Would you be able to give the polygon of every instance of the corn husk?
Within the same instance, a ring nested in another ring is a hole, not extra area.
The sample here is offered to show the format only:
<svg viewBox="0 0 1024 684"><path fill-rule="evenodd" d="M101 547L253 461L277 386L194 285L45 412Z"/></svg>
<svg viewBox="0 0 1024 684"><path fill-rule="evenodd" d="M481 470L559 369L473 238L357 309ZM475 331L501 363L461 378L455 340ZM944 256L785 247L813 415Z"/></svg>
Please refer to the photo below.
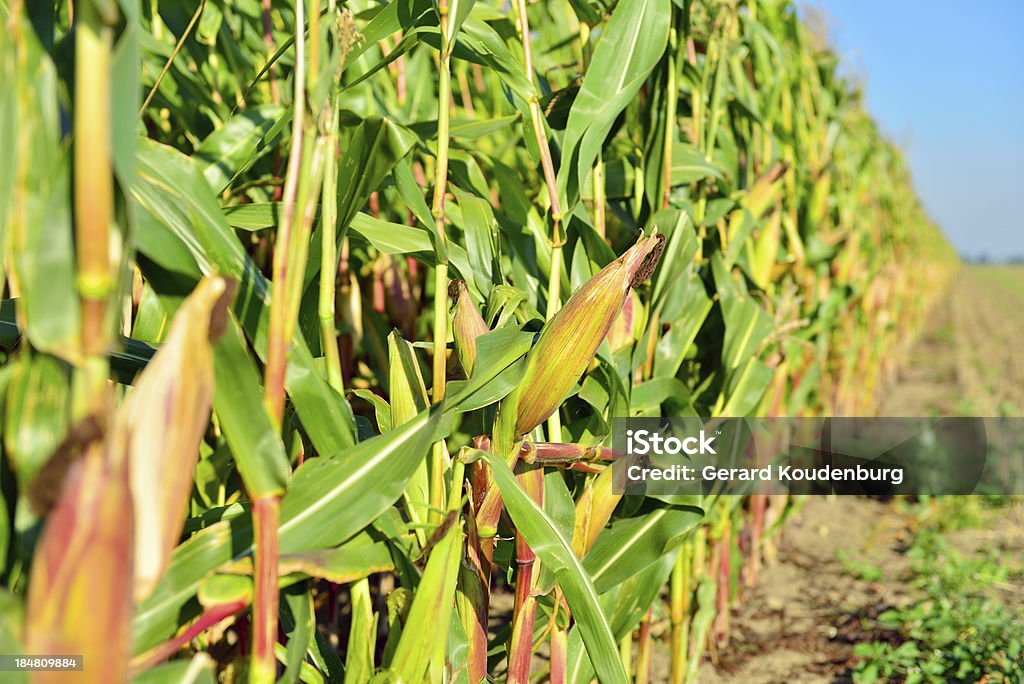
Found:
<svg viewBox="0 0 1024 684"><path fill-rule="evenodd" d="M164 573L171 552L178 542L186 513L201 441L209 420L214 387L214 375L212 342L221 332L230 294L227 280L211 277L203 280L183 304L175 316L167 338L137 381L117 415L114 428L131 436L129 443L130 479L135 515L135 596L138 601L149 595Z"/></svg>
<svg viewBox="0 0 1024 684"><path fill-rule="evenodd" d="M455 308L452 331L455 343L456 351L463 369L467 377L471 375L476 357L476 341L478 337L488 331L487 325L470 296L465 281L457 280L450 283L449 294L453 301Z"/></svg>
<svg viewBox="0 0 1024 684"><path fill-rule="evenodd" d="M34 555L27 602L25 645L26 653L56 656L81 655L86 663L84 670L75 677L78 681L102 683L127 681L131 645L133 546L132 502L128 483L126 459L111 456L126 448L125 435L114 430L103 440L83 447L84 455L71 466L63 483L60 499L49 516ZM66 672L35 672L34 682L66 682Z"/></svg>
<svg viewBox="0 0 1024 684"><path fill-rule="evenodd" d="M664 239L656 236L642 238L620 257L602 269L573 294L563 308L545 325L537 342L530 352L525 373L515 392L514 403L517 407L515 430L518 435L527 434L553 414L570 393L596 353L622 309L633 283L639 283L649 277L660 254Z"/></svg>
<svg viewBox="0 0 1024 684"><path fill-rule="evenodd" d="M643 303L635 291L628 295L619 314L615 319L609 331L607 338L610 349L614 352L632 345L636 339L638 333L643 327Z"/></svg>

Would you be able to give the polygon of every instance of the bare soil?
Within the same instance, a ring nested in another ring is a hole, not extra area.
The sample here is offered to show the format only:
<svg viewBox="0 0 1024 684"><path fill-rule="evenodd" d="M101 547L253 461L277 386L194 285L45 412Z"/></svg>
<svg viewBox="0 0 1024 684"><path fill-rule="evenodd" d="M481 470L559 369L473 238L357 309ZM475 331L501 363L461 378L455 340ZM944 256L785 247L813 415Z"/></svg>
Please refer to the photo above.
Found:
<svg viewBox="0 0 1024 684"><path fill-rule="evenodd" d="M889 640L899 644L900 635L863 627L884 610L914 601L915 591L903 581L910 564L904 553L916 523L910 514L887 502L855 497L810 497L772 541L777 547L776 559L764 569L755 587L746 591L734 606L728 643L719 647L716 661L704 663L698 680L703 684L792 684L852 681L853 648L856 643ZM1024 267L966 266L954 281L950 293L936 309L928 326L880 407L880 415L907 416L947 415L1024 416L1024 355L1019 348L1024 329ZM1024 562L1024 506L990 512L979 527L948 534L949 541L964 554L994 547Z"/></svg>
<svg viewBox="0 0 1024 684"><path fill-rule="evenodd" d="M907 521L884 502L850 497L811 497L798 514L787 522L776 562L767 568L756 586L742 596L733 618L733 629L728 646L721 648L717 665L705 664L700 679L701 683L738 682L760 684L848 681L853 660L852 646L861 641L885 640L896 636L863 630L860 621L873 618L888 608L905 606L914 596L906 585L880 580L905 574L909 563L900 550L909 537ZM873 580L870 572L880 571L882 577Z"/></svg>

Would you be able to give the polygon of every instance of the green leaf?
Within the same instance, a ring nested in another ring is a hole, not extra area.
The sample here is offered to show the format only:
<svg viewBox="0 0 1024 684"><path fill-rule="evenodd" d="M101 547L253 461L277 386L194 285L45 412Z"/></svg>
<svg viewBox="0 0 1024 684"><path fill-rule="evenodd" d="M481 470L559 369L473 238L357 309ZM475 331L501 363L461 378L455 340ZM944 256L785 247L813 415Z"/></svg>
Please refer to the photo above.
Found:
<svg viewBox="0 0 1024 684"><path fill-rule="evenodd" d="M637 626L649 606L658 598L661 588L665 586L679 551L673 550L628 579L616 588L614 606L610 611L610 622L614 636L619 639L628 634Z"/></svg>
<svg viewBox="0 0 1024 684"><path fill-rule="evenodd" d="M676 141L672 148L672 163L670 179L672 186L683 185L710 178L722 179L724 175L719 166L707 160L697 147L689 143Z"/></svg>
<svg viewBox="0 0 1024 684"><path fill-rule="evenodd" d="M434 9L430 0L397 0L388 3L381 8L365 26L360 29L362 40L357 43L346 59L346 67L357 61L366 51L385 39L402 30L408 30L424 22L435 18Z"/></svg>
<svg viewBox="0 0 1024 684"><path fill-rule="evenodd" d="M492 274L495 270L494 243L496 239L496 224L491 205L488 201L453 187L460 211L457 218L453 215L453 221L463 230L470 263L471 273L479 292L485 293L490 290L492 283Z"/></svg>
<svg viewBox="0 0 1024 684"><path fill-rule="evenodd" d="M681 543L685 535L703 519L703 512L700 508L662 506L644 514L616 520L599 534L592 548L583 560L584 569L588 572L598 592L603 592L648 568Z"/></svg>
<svg viewBox="0 0 1024 684"><path fill-rule="evenodd" d="M178 660L158 666L140 674L131 680L133 684L215 684L214 668L215 662L205 653L199 653L190 660Z"/></svg>
<svg viewBox="0 0 1024 684"><path fill-rule="evenodd" d="M515 327L505 327L490 331L477 338L477 356L471 378L464 382L452 382L448 384L449 401L460 409L481 408L497 401L507 395L517 384L525 367L516 362L522 359L532 346L534 334Z"/></svg>
<svg viewBox="0 0 1024 684"><path fill-rule="evenodd" d="M205 607L222 605L239 601L248 602L252 600L254 589L252 578L246 576L231 574L215 574L205 578L199 585L197 595L200 603Z"/></svg>
<svg viewBox="0 0 1024 684"><path fill-rule="evenodd" d="M653 278L654 288L651 298L652 305L656 308L662 304L669 286L678 279L681 274L687 271L698 249L697 237L687 214L680 210L661 210L652 217L651 224L666 235L666 244Z"/></svg>
<svg viewBox="0 0 1024 684"><path fill-rule="evenodd" d="M246 348L240 328L232 315L224 335L214 348L215 389L213 405L250 497L255 498L284 493L290 473L290 465L281 439L263 405L258 371Z"/></svg>
<svg viewBox="0 0 1024 684"><path fill-rule="evenodd" d="M575 507L575 502L566 484L562 471L553 467L544 474L544 488L543 505L545 513L551 520L565 538L571 539L574 529L576 512ZM545 566L541 563L541 575L537 583L537 592L542 594L549 593L554 583L554 574Z"/></svg>
<svg viewBox="0 0 1024 684"><path fill-rule="evenodd" d="M580 22L585 22L591 25L597 24L601 18L601 10L588 0L570 0L570 4L575 12Z"/></svg>
<svg viewBox="0 0 1024 684"><path fill-rule="evenodd" d="M634 98L664 52L668 41L672 0L620 0L603 30L581 87L571 108L562 144L562 164L558 172L558 186L564 202L563 210L570 211L579 198L580 190L601 150L605 139L618 116Z"/></svg>
<svg viewBox="0 0 1024 684"><path fill-rule="evenodd" d="M664 556L658 561L601 596L601 603L609 617L610 626L616 639L621 639L634 630L651 605L657 600L671 573L677 551ZM567 681L582 684L591 681L594 677L594 671L585 650L578 625L574 625L569 633L567 650L568 654Z"/></svg>
<svg viewBox="0 0 1024 684"><path fill-rule="evenodd" d="M23 198L19 204L20 210L10 220L10 256L13 274L21 290L18 306L25 334L35 348L75 361L79 355L80 315L78 294L75 283L76 265L71 216L70 153L53 160L53 166L47 169L45 165L50 154L30 163L37 173L45 173L45 179L28 175L25 182L33 185L18 189Z"/></svg>
<svg viewBox="0 0 1024 684"><path fill-rule="evenodd" d="M0 647L5 655L14 656L25 655L23 646L19 639L21 633L24 616L24 605L21 599L4 588L0 593ZM5 682L12 684L24 684L29 681L26 671L13 671L5 674Z"/></svg>
<svg viewBox="0 0 1024 684"><path fill-rule="evenodd" d="M429 451L441 414L436 408L421 413L408 422L386 434L360 443L335 456L309 459L295 472L288 492L282 500L279 547L282 554L292 553L336 545L370 523L398 499L412 474Z"/></svg>
<svg viewBox="0 0 1024 684"><path fill-rule="evenodd" d="M374 660L377 632L377 616L374 612L368 583L365 579L349 587L350 601L350 624L345 664L345 681L355 684L369 680L374 668Z"/></svg>
<svg viewBox="0 0 1024 684"><path fill-rule="evenodd" d="M448 9L448 18L447 35L453 40L457 42L457 35L460 28L469 15L475 3L475 0L451 0Z"/></svg>
<svg viewBox="0 0 1024 684"><path fill-rule="evenodd" d="M141 103L140 70L140 53L139 46L141 35L139 0L122 0L119 4L124 21L113 49L110 75L111 87L111 140L114 165L118 181L123 185L127 185L127 174L132 172L135 149L138 138L138 114Z"/></svg>
<svg viewBox="0 0 1024 684"><path fill-rule="evenodd" d="M606 619L598 603L595 588L565 537L533 499L526 494L518 484L514 475L502 458L489 453L484 455L491 467L496 482L502 494L506 508L517 529L524 537L543 564L552 568L581 632L589 656L599 680L608 683L629 681L619 658L616 643Z"/></svg>
<svg viewBox="0 0 1024 684"><path fill-rule="evenodd" d="M350 235L369 244L381 252L386 254L410 256L431 267L437 263L435 245L430 229L419 226L408 226L377 218L359 211L352 218L349 228ZM231 226L242 230L255 231L267 229L277 225L282 204L269 202L238 205L222 208L225 216ZM459 275L470 278L473 272L469 264L469 257L465 248L452 242L448 248L449 259Z"/></svg>
<svg viewBox="0 0 1024 684"><path fill-rule="evenodd" d="M388 385L391 421L394 426L399 426L427 409L429 402L418 360L413 346L401 336L397 330L393 330L388 336ZM426 522L429 512L430 493L429 488L429 471L427 461L423 460L418 466L405 491L405 495L410 515L414 523Z"/></svg>
<svg viewBox="0 0 1024 684"><path fill-rule="evenodd" d="M722 303L726 327L723 354L723 364L725 368L731 370L750 359L774 328L774 322L769 314L752 299L746 297L728 305L724 299Z"/></svg>
<svg viewBox="0 0 1024 684"><path fill-rule="evenodd" d="M731 372L752 357L773 330L775 323L773 318L745 292L742 281L737 282L729 271L720 253L715 252L711 260L713 276L718 293L725 326L725 332L722 356L722 365L727 372Z"/></svg>
<svg viewBox="0 0 1024 684"><path fill-rule="evenodd" d="M31 484L39 470L51 457L63 439L68 427L71 391L69 369L57 359L51 356L25 349L16 362L9 366L13 371L5 398L3 441L7 457L17 477L19 488L23 492Z"/></svg>
<svg viewBox="0 0 1024 684"><path fill-rule="evenodd" d="M413 132L387 118L373 117L361 121L352 134L347 147L343 149L342 159L338 172L339 193L338 204L339 243L345 228L359 210L364 207L371 193L378 189L382 182L391 172L395 165L411 151L417 139ZM314 240L312 244L318 244L320 240Z"/></svg>
<svg viewBox="0 0 1024 684"><path fill-rule="evenodd" d="M506 130L520 118L519 113L480 120L460 120L451 122L449 130L450 137L455 140L470 142ZM417 132L422 141L430 141L436 138L437 132L437 121L427 121L411 125L409 128Z"/></svg>
<svg viewBox="0 0 1024 684"><path fill-rule="evenodd" d="M287 588L281 592L281 625L287 636L287 642L285 662L286 669L279 680L279 684L293 684L298 681L301 668L316 632L316 617L309 582L302 582Z"/></svg>
<svg viewBox="0 0 1024 684"><path fill-rule="evenodd" d="M437 232L434 218L424 198L423 190L419 186L413 173L411 161L407 158L396 165L393 171L393 177L399 196L419 222L431 232Z"/></svg>
<svg viewBox="0 0 1024 684"><path fill-rule="evenodd" d="M347 584L367 577L371 574L392 571L395 566L388 543L376 540L372 535L366 532L361 532L340 546L324 549L287 554L281 557L279 565L281 574L294 574L323 579L339 584Z"/></svg>
<svg viewBox="0 0 1024 684"><path fill-rule="evenodd" d="M440 415L436 407L388 434L368 440L335 455L309 459L294 473L288 493L282 498L279 548L282 556L336 546L354 535L384 512L398 499L412 473L428 452L434 438ZM154 592L137 610L134 625L136 652L144 651L165 639L176 629L180 619L194 616L195 608L188 609L200 580L220 567L249 555L252 549L252 524L250 516L241 516L209 526L175 549L163 579Z"/></svg>
<svg viewBox="0 0 1024 684"><path fill-rule="evenodd" d="M351 394L360 398L369 403L373 406L377 423L378 433L382 434L391 430L392 424L391 408L388 402L370 390L356 389L350 390Z"/></svg>
<svg viewBox="0 0 1024 684"><path fill-rule="evenodd" d="M666 415L679 415L681 411L687 412L692 411L690 390L685 383L674 377L656 377L634 386L631 391L630 402L630 410L649 415L660 416L662 404L666 404Z"/></svg>
<svg viewBox="0 0 1024 684"><path fill-rule="evenodd" d="M217 272L235 278L239 283L234 312L261 360L266 352L266 337L269 324L269 303L268 284L231 230L197 164L176 150L151 141L143 141L138 147L136 158L138 173L131 187L132 196L186 247L203 273ZM302 335L295 335L290 349L285 384L303 426L319 453L336 453L355 442L354 420L347 404L329 385L318 369ZM151 275L142 263L144 275Z"/></svg>
<svg viewBox="0 0 1024 684"><path fill-rule="evenodd" d="M197 148L194 157L203 164L202 172L212 189L219 194L239 175L247 170L263 155L269 152L271 144L289 118L284 107L272 104L264 104L249 109L232 117L223 126L207 136Z"/></svg>
<svg viewBox="0 0 1024 684"><path fill-rule="evenodd" d="M750 359L746 364L729 374L725 394L727 400L719 415L727 416L745 417L754 415L761 400L770 385L774 372L770 366L756 359Z"/></svg>
<svg viewBox="0 0 1024 684"><path fill-rule="evenodd" d="M669 321L669 331L659 337L656 348L654 370L654 377L675 377L685 357L712 308L713 302L708 296L703 282L692 269L686 269L676 280L666 287L664 300L666 310L670 307L679 312L677 317L672 318L669 312L663 311L663 317Z"/></svg>
<svg viewBox="0 0 1024 684"><path fill-rule="evenodd" d="M406 622L410 626L436 625L437 629L404 629L389 667L398 674L400 681L423 681L430 659L437 653L444 654L447 650L446 640L441 635L447 636L448 630L442 628L451 621L462 550L463 534L458 518L431 552L419 584L416 589Z"/></svg>

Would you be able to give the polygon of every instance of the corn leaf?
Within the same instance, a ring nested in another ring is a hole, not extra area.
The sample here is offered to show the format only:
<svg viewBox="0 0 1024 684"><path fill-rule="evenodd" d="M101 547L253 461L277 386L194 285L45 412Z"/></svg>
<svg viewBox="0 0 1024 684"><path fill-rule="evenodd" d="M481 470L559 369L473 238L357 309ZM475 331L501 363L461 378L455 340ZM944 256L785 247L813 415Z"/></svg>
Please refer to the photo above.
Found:
<svg viewBox="0 0 1024 684"><path fill-rule="evenodd" d="M562 590L578 625L590 659L601 682L627 682L627 676L618 657L616 643L598 601L594 586L565 538L536 502L521 489L503 458L487 453L486 458L492 470L508 511L519 532L523 535L541 562L552 568L558 585Z"/></svg>
<svg viewBox="0 0 1024 684"><path fill-rule="evenodd" d="M259 356L265 353L267 329L269 325L268 285L231 231L196 163L175 150L152 142L139 145L136 156L139 174L131 189L133 196L168 228L189 251L204 273L215 271L236 279L239 285L234 312ZM354 444L354 423L349 406L329 385L314 365L312 356L303 338L298 335L293 338L286 378L286 387L314 444L321 453L334 453Z"/></svg>
<svg viewBox="0 0 1024 684"><path fill-rule="evenodd" d="M264 154L270 150L270 146L280 129L290 118L280 105L264 104L247 110L236 115L202 141L195 151L195 158L204 164L202 172L214 192L218 194L226 188L234 178L248 169Z"/></svg>
<svg viewBox="0 0 1024 684"><path fill-rule="evenodd" d="M207 427L213 394L214 362L211 339L219 335L225 324L230 294L224 279L213 278L204 280L177 312L167 340L146 367L118 412L118 419L132 436L130 447L130 473L135 519L135 598L147 596L162 574L170 552L178 543L190 496L201 442Z"/></svg>
<svg viewBox="0 0 1024 684"><path fill-rule="evenodd" d="M285 490L290 474L290 468L281 438L273 427L260 399L262 393L258 371L246 349L240 328L232 316L227 323L225 334L215 347L215 360L216 388L214 396L214 407L248 493L253 497L278 495Z"/></svg>
<svg viewBox="0 0 1024 684"><path fill-rule="evenodd" d="M291 586L282 592L282 600L281 623L287 635L287 647L285 661L286 669L279 680L280 684L293 684L298 681L307 652L311 646L316 632L316 617L308 581Z"/></svg>
<svg viewBox="0 0 1024 684"><path fill-rule="evenodd" d="M140 674L132 679L132 684L215 684L214 665L213 660L204 654L198 654L190 660L179 660L164 664Z"/></svg>
<svg viewBox="0 0 1024 684"><path fill-rule="evenodd" d="M705 514L700 508L660 506L649 513L616 520L598 535L590 551L583 560L583 566L591 578L596 590L601 593L643 571L663 557L683 540L683 536L701 521Z"/></svg>
<svg viewBox="0 0 1024 684"><path fill-rule="evenodd" d="M579 198L580 190L601 150L605 139L620 112L631 102L661 57L668 40L671 8L671 0L621 0L616 5L611 17L604 27L583 82L570 111L563 141L562 164L558 172L558 186L564 202L563 209L569 211Z"/></svg>
<svg viewBox="0 0 1024 684"><path fill-rule="evenodd" d="M442 634L447 636L448 632L440 627L450 624L462 549L462 531L457 520L432 551L414 597L406 623L413 625L436 624L440 629L408 629L403 631L390 667L399 677L401 681L420 681L424 679L430 659L436 651L446 652L446 639L441 638Z"/></svg>
<svg viewBox="0 0 1024 684"><path fill-rule="evenodd" d="M17 478L19 487L23 491L30 485L41 468L56 450L68 429L68 410L70 406L70 380L67 368L57 358L25 349L17 362L9 367L13 370L5 396L5 408L3 441L7 456Z"/></svg>

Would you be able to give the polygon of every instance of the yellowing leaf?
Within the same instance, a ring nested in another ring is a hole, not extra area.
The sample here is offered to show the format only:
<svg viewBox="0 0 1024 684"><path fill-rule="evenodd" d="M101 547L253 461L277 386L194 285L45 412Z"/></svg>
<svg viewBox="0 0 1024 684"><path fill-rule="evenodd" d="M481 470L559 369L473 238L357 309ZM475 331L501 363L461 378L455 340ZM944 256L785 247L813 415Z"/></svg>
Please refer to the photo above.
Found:
<svg viewBox="0 0 1024 684"><path fill-rule="evenodd" d="M138 600L147 597L163 574L171 551L177 543L185 516L201 440L208 424L214 386L213 357L211 338L221 331L230 288L224 278L205 278L177 312L166 341L140 376L116 417L117 428L130 435L129 443L130 477L136 523L135 558L135 593Z"/></svg>

